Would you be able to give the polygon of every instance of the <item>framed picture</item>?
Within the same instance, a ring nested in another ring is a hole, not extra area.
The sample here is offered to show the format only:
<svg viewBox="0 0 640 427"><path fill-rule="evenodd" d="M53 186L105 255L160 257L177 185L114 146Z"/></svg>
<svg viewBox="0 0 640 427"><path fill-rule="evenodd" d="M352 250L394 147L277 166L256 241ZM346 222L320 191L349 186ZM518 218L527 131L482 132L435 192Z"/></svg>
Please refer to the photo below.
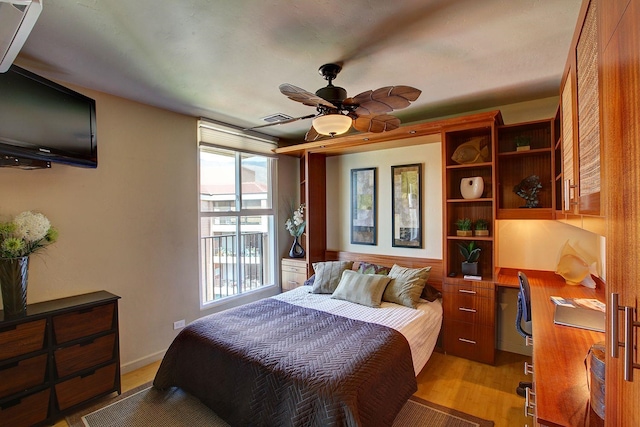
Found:
<svg viewBox="0 0 640 427"><path fill-rule="evenodd" d="M351 169L351 244L377 245L377 227L376 174L377 168L371 168Z"/></svg>
<svg viewBox="0 0 640 427"><path fill-rule="evenodd" d="M408 165L392 166L392 223L393 237L392 246L397 247L418 248L422 248L422 187L421 183L422 181L422 164L412 164Z"/></svg>

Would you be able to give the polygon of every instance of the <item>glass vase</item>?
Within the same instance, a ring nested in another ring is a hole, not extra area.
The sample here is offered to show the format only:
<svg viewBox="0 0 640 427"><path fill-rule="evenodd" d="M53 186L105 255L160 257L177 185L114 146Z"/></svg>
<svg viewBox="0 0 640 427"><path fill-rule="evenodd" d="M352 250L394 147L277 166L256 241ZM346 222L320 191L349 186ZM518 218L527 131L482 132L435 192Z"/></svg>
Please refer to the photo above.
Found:
<svg viewBox="0 0 640 427"><path fill-rule="evenodd" d="M26 314L27 300L28 269L29 257L26 256L18 258L0 258L0 285L3 303L4 318L15 317Z"/></svg>

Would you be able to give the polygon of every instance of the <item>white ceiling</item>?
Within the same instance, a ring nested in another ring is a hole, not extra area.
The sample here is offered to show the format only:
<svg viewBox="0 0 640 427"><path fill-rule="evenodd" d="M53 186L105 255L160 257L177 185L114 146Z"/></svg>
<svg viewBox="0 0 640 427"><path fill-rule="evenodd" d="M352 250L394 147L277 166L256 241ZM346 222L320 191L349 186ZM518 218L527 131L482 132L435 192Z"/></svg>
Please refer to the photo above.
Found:
<svg viewBox="0 0 640 427"><path fill-rule="evenodd" d="M287 82L312 92L326 85L317 69L324 63L343 61L343 69L333 84L346 88L349 96L388 85L408 85L423 90L419 99L406 109L395 113L403 123L558 94L559 85L582 0L173 0L43 0L43 11L15 63L44 76L194 116L202 116L244 128L266 123L261 118L279 112L295 117L314 113L314 108L289 100L279 92L278 85ZM260 129L263 133L289 140L301 140L311 124L309 119Z"/></svg>

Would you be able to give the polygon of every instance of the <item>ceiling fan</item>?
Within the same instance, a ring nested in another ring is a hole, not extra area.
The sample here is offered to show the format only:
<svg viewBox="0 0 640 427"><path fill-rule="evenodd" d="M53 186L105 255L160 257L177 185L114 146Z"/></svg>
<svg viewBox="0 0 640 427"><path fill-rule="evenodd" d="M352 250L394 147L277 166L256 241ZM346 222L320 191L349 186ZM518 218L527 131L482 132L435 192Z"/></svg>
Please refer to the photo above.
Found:
<svg viewBox="0 0 640 427"><path fill-rule="evenodd" d="M387 113L407 107L420 96L421 91L415 88L407 86L388 86L364 92L349 98L345 89L331 84L342 68L340 64L330 63L321 66L318 71L328 82L328 86L318 89L314 94L293 85L286 83L279 85L280 92L290 99L316 108L317 113L300 117L285 120L251 128L253 129L280 124L284 124L303 119L313 118L312 126L305 136L305 141L314 141L324 136L334 136L347 132L352 126L359 131L376 133L393 130L399 127L401 122L398 118Z"/></svg>

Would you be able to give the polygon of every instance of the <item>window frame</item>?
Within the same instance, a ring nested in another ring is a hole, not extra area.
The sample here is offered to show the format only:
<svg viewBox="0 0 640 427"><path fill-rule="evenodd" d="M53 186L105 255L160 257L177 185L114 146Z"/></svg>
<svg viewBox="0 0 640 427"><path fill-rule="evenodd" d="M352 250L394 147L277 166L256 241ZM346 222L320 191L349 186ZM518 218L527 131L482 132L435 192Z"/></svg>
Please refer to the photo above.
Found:
<svg viewBox="0 0 640 427"><path fill-rule="evenodd" d="M255 299L255 294L273 289L278 286L277 226L278 220L278 212L275 202L277 198L277 176L278 160L277 156L273 155L209 143L200 141L198 147L198 237L199 303L202 311L223 304L244 299ZM264 262L267 273L263 284L255 289L244 290L242 276L243 268L246 264L241 261L235 263L234 275L240 279L236 285L236 293L207 301L204 278L205 278L204 268L206 268L203 251L202 219L207 218L222 218L227 217L236 218L236 225L234 235L236 243L241 241L243 222L244 217L267 217L267 249L263 250ZM234 210L217 212L213 211L203 211L202 207L201 178L201 153L206 150L226 152L235 155L235 194L234 198L235 204ZM268 204L271 207L242 209L243 198L242 187L242 161L245 155L260 156L268 159L267 166Z"/></svg>

